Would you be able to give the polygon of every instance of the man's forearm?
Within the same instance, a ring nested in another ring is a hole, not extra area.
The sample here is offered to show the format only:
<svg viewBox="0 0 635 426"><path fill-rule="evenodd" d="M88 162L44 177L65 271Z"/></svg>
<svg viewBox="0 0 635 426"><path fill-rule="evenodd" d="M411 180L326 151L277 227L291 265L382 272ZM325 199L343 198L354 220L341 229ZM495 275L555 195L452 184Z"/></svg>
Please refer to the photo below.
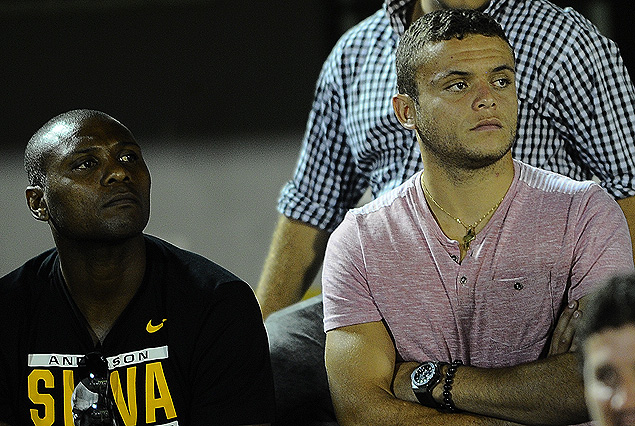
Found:
<svg viewBox="0 0 635 426"><path fill-rule="evenodd" d="M413 403L399 400L387 394L380 399L375 399L367 392L364 396L364 401L359 403L361 410L357 411L352 410L345 413L338 413L338 425L343 426L366 426L370 425L379 426L520 426L517 423L470 413L445 413Z"/></svg>
<svg viewBox="0 0 635 426"><path fill-rule="evenodd" d="M459 368L455 376L452 391L453 400L457 408L464 411L490 417L499 418L524 424L564 425L580 423L589 420L584 399L582 379L577 366L577 360L574 354L568 353L551 357L538 361L507 368L487 369L463 366ZM410 374L418 364L414 363L403 363L397 369L393 385L395 394L398 398L410 401L416 401L410 386ZM442 385L438 385L433 392L436 401L442 401Z"/></svg>
<svg viewBox="0 0 635 426"><path fill-rule="evenodd" d="M504 418L526 424L546 424L561 425L580 423L589 420L584 399L583 381L577 366L576 354L568 353L531 363L508 368L494 370L467 368L457 372L452 394L456 405L470 412Z"/></svg>
<svg viewBox="0 0 635 426"><path fill-rule="evenodd" d="M259 301L264 319L274 312L300 300L313 281L322 262L329 234L326 232L301 222L292 220L280 215L256 291L256 295Z"/></svg>
<svg viewBox="0 0 635 426"><path fill-rule="evenodd" d="M340 328L327 333L325 358L331 393L338 421L341 426L407 426L424 425L428 426L509 425L514 423L469 413L447 414L421 405L396 398L391 389L393 378L395 353L392 341L383 323L375 322Z"/></svg>

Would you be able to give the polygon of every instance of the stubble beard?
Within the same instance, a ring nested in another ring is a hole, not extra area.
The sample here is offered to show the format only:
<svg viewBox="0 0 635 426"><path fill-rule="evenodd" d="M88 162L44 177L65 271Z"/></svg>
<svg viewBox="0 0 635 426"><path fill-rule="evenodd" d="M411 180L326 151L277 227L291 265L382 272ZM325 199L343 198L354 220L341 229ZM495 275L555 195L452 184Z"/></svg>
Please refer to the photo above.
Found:
<svg viewBox="0 0 635 426"><path fill-rule="evenodd" d="M470 150L460 144L457 136L441 135L436 132L427 130L430 126L417 126L416 131L419 137L420 142L427 153L432 155L439 164L443 164L445 168L451 168L457 170L474 171L491 166L499 161L510 152L516 134L515 129L510 132L508 144L497 151L489 152L480 152L476 150Z"/></svg>

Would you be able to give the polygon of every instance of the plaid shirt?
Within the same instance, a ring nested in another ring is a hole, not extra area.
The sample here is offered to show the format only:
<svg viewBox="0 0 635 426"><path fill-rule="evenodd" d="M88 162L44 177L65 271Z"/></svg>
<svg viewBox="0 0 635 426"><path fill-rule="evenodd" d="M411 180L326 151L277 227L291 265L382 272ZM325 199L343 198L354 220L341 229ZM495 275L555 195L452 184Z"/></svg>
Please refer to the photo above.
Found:
<svg viewBox="0 0 635 426"><path fill-rule="evenodd" d="M599 34L596 28L577 12L569 8L563 10L545 0L492 0L486 9L504 28L515 51L519 107L517 139L513 148L514 157L530 164L560 173L579 180L596 176L609 193L618 199L635 195L635 91L615 43ZM390 98L396 93L395 49L407 23L408 6L413 0L387 0L383 8L347 32L338 42L324 64L317 85L316 92L294 178L282 190L278 208L282 214L331 232L342 220L347 210L354 207L369 186L374 197L400 184L422 167L418 147L414 133L402 127L394 115Z"/></svg>

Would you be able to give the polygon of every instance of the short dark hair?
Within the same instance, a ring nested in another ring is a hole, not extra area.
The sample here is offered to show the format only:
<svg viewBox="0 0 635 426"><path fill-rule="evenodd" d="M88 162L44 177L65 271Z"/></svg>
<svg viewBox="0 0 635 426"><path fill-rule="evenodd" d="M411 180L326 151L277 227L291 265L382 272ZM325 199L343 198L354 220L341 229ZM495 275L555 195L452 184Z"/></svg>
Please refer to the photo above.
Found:
<svg viewBox="0 0 635 426"><path fill-rule="evenodd" d="M418 97L418 91L416 81L416 74L423 61L422 49L425 44L454 39L460 40L469 35L481 35L489 37L499 37L509 45L513 55L513 50L503 29L492 17L476 10L468 9L449 9L433 11L424 15L413 23L406 31L400 40L396 53L397 86L399 93L406 94L416 101Z"/></svg>
<svg viewBox="0 0 635 426"><path fill-rule="evenodd" d="M108 115L100 111L85 109L79 109L62 113L46 122L30 139L26 146L24 156L24 165L30 185L37 186L44 186L46 175L46 164L50 151L50 147L57 142L57 138L51 139L50 135L57 125L67 125L71 128L84 120L96 117L109 120L117 121Z"/></svg>
<svg viewBox="0 0 635 426"><path fill-rule="evenodd" d="M622 274L616 275L610 278L600 287L591 294L577 330L576 335L582 345L588 337L603 330L610 328L618 328L627 324L631 324L635 325L635 274Z"/></svg>

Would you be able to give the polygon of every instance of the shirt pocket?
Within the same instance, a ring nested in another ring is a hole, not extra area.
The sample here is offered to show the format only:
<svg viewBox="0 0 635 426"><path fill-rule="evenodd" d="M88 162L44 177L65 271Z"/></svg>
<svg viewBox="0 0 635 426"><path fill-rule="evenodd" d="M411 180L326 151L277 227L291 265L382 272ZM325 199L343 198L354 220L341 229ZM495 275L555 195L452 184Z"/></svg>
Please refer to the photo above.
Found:
<svg viewBox="0 0 635 426"><path fill-rule="evenodd" d="M486 290L481 301L484 305L476 311L484 312L479 321L484 328L485 340L491 345L490 350L494 352L488 356L499 357L507 360L506 364L512 365L537 359L544 347L553 328L555 316L550 271L545 271L523 276L510 274L506 276L496 276Z"/></svg>

